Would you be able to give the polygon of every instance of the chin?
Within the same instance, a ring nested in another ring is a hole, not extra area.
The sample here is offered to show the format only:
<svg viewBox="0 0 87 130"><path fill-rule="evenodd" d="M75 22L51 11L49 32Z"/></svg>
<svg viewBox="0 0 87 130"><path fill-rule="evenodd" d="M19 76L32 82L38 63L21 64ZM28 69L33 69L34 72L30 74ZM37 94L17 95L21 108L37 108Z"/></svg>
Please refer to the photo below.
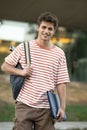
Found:
<svg viewBox="0 0 87 130"><path fill-rule="evenodd" d="M44 43L45 42L49 41L49 39L43 39Z"/></svg>
<svg viewBox="0 0 87 130"><path fill-rule="evenodd" d="M47 41L49 41L49 38L42 38L42 40Z"/></svg>

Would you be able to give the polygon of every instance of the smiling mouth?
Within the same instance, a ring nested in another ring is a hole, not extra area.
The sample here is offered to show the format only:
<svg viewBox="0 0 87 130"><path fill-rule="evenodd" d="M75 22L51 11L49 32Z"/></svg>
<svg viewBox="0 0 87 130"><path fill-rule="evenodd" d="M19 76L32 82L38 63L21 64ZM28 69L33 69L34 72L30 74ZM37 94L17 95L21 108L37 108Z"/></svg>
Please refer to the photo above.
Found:
<svg viewBox="0 0 87 130"><path fill-rule="evenodd" d="M51 35L45 34L42 35L45 37L49 37Z"/></svg>

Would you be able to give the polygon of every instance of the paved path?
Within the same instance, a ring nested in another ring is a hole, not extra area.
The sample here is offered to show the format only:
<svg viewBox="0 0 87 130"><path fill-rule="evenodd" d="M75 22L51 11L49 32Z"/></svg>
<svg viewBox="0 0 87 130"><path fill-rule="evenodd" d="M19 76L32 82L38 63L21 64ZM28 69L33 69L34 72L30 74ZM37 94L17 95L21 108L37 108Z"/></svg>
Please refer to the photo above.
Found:
<svg viewBox="0 0 87 130"><path fill-rule="evenodd" d="M55 123L55 126L56 130L70 130L74 129L75 130L77 127L78 129L79 130L87 130L87 122L69 122L65 121L67 122ZM0 130L12 130L13 124L12 122L0 122Z"/></svg>

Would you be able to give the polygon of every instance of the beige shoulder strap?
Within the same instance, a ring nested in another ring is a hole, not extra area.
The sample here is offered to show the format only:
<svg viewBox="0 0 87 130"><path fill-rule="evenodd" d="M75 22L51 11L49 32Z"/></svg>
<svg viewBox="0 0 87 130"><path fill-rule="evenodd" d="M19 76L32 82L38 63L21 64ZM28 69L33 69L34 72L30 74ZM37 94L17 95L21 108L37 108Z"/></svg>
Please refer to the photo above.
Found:
<svg viewBox="0 0 87 130"><path fill-rule="evenodd" d="M25 55L27 65L30 66L31 62L30 53L30 49L29 42L24 42Z"/></svg>

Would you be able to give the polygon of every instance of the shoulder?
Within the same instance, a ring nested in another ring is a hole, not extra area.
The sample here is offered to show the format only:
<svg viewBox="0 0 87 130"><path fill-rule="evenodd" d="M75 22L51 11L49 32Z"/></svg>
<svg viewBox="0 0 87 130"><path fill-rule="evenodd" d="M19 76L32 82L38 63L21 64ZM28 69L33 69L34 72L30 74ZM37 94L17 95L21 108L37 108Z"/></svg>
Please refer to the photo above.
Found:
<svg viewBox="0 0 87 130"><path fill-rule="evenodd" d="M19 43L16 47L17 48L14 48L18 50L23 48L24 47L24 43L22 42L23 43Z"/></svg>
<svg viewBox="0 0 87 130"><path fill-rule="evenodd" d="M64 50L59 47L55 45L55 51L56 53L61 55L65 55L65 54Z"/></svg>
<svg viewBox="0 0 87 130"><path fill-rule="evenodd" d="M29 43L29 46L33 46L35 42L35 40L30 40L32 41L25 41L18 44L14 50L15 51L20 51L18 52L24 51L24 44L25 42Z"/></svg>

